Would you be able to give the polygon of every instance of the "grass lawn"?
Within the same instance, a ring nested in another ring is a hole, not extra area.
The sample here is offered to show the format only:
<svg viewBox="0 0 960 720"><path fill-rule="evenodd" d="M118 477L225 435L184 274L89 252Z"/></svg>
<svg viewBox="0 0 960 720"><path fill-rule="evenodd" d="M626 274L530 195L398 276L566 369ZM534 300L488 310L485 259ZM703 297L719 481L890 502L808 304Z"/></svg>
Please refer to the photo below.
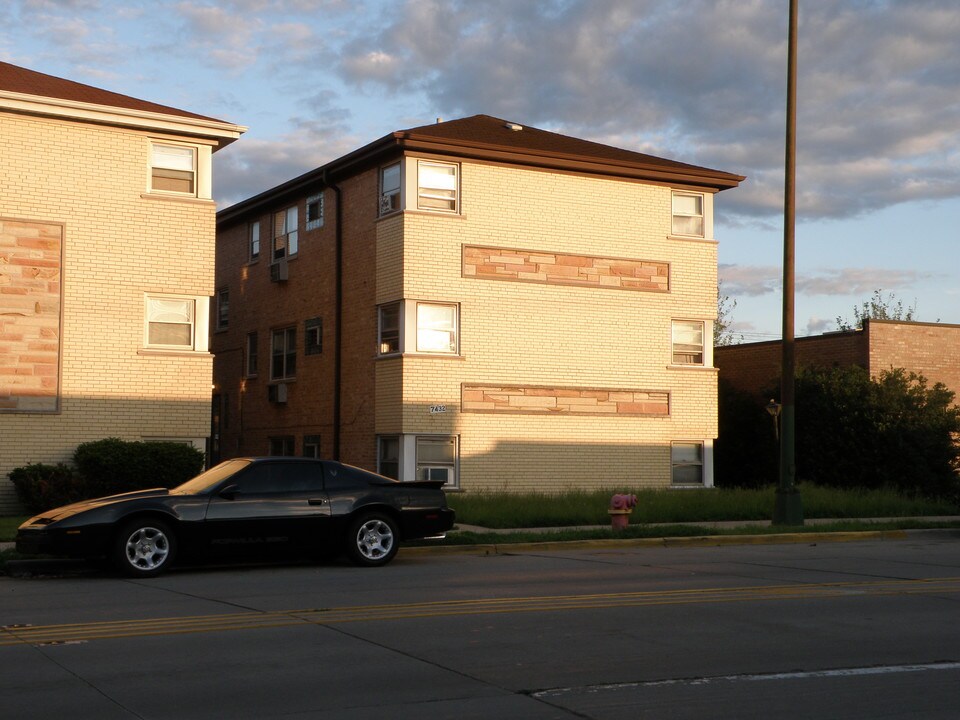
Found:
<svg viewBox="0 0 960 720"><path fill-rule="evenodd" d="M458 523L496 529L510 528L565 527L587 525L608 525L610 521L607 511L612 491L593 491L555 494L448 493L448 503L456 510ZM639 502L630 517L630 524L669 523L688 524L702 522L749 520L768 520L772 517L775 493L773 487L760 489L619 490L637 496ZM960 508L956 503L903 495L890 490L844 490L804 485L801 489L804 517L809 518L891 518L950 515L960 515Z"/></svg>

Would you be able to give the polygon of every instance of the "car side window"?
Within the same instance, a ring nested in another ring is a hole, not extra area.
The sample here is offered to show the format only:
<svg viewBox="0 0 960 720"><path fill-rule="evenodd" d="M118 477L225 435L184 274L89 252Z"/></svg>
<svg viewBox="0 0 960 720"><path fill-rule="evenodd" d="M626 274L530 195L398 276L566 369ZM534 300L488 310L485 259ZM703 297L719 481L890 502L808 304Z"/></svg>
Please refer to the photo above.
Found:
<svg viewBox="0 0 960 720"><path fill-rule="evenodd" d="M325 489L328 491L345 490L349 490L363 487L366 484L361 481L351 472L350 468L328 464L324 474L325 480Z"/></svg>
<svg viewBox="0 0 960 720"><path fill-rule="evenodd" d="M322 465L318 463L272 463L268 462L253 465L237 475L236 480L238 492L242 494L252 494L306 492L322 489Z"/></svg>

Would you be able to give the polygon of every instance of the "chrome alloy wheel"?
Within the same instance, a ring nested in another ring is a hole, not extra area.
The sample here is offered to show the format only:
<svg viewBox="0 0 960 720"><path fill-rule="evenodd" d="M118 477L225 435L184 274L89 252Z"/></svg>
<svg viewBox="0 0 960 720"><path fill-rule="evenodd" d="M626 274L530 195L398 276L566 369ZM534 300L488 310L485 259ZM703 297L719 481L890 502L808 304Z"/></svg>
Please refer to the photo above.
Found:
<svg viewBox="0 0 960 720"><path fill-rule="evenodd" d="M357 548L362 556L367 560L375 562L381 560L390 554L395 542L394 531L383 519L373 517L361 524L358 529L356 538Z"/></svg>
<svg viewBox="0 0 960 720"><path fill-rule="evenodd" d="M126 558L131 567L143 571L150 571L158 569L167 561L171 551L170 541L163 530L149 526L143 526L136 529L126 540L125 551Z"/></svg>

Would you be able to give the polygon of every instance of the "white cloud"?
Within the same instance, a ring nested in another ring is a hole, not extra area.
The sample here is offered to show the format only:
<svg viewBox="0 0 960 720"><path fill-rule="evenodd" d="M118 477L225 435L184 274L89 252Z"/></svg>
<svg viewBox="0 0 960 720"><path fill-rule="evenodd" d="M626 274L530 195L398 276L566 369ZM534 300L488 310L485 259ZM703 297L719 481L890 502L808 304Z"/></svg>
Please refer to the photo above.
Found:
<svg viewBox="0 0 960 720"><path fill-rule="evenodd" d="M786 8L780 0L674 2L599 0L492 2L409 0L356 36L344 46L338 67L344 81L361 86L378 85L391 93L420 89L444 117L484 112L597 140L625 139L627 147L748 175L750 181L723 201L728 211L759 217L782 213ZM798 211L802 218L841 218L924 197L960 196L960 134L954 132L960 61L960 16L948 2L903 3L824 0L805 5L801 14L798 152Z"/></svg>

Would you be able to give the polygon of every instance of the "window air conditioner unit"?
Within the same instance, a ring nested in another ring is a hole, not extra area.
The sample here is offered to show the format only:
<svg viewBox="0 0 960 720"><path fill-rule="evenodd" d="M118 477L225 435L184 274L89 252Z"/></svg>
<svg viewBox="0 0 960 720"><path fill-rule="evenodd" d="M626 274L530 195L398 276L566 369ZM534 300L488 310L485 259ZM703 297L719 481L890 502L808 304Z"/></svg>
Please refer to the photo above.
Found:
<svg viewBox="0 0 960 720"><path fill-rule="evenodd" d="M283 404L287 402L288 394L287 384L283 383L268 386L268 398L270 402Z"/></svg>
<svg viewBox="0 0 960 720"><path fill-rule="evenodd" d="M288 280L288 262L285 256L274 263L270 265L271 281L274 282L284 282Z"/></svg>

